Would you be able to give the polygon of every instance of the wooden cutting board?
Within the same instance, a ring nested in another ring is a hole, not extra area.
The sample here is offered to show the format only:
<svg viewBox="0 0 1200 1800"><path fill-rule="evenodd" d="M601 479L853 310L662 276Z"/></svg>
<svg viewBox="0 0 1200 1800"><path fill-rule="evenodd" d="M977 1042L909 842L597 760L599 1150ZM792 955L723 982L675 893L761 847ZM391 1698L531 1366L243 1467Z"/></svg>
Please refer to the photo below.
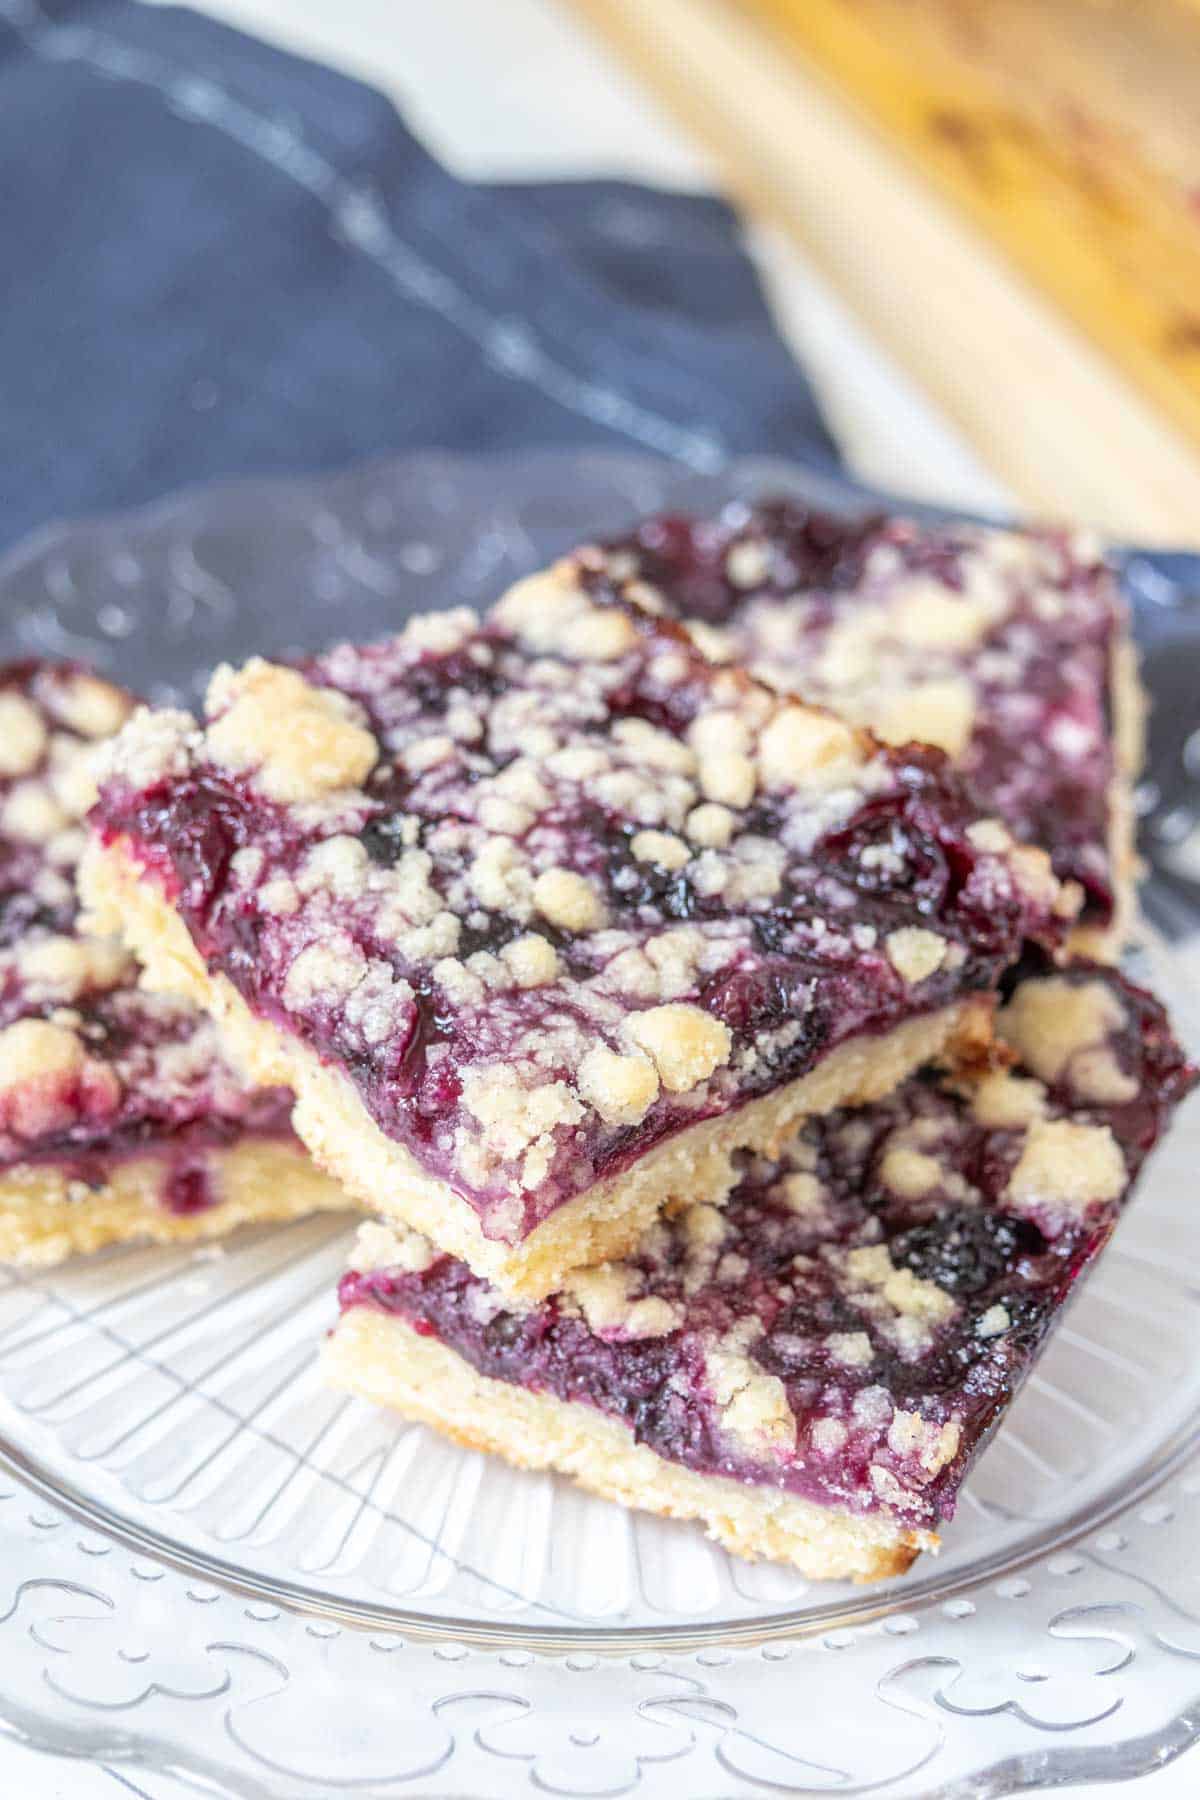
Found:
<svg viewBox="0 0 1200 1800"><path fill-rule="evenodd" d="M966 207L1200 445L1200 7L1185 0L739 0L744 10L777 26L783 42L809 55L852 95L951 197Z"/></svg>
<svg viewBox="0 0 1200 1800"><path fill-rule="evenodd" d="M1037 509L1076 514L1125 535L1200 545L1200 0L576 0L718 155L727 182L743 200L793 227L878 334L960 423L1008 485Z"/></svg>

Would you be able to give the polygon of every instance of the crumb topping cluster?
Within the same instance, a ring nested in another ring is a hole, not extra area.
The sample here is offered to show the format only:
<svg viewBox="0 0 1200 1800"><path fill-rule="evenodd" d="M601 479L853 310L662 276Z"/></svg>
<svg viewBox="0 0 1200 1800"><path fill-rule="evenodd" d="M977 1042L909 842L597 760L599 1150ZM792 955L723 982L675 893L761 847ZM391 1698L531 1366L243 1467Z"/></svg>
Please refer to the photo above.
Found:
<svg viewBox="0 0 1200 1800"><path fill-rule="evenodd" d="M772 1484L862 1512L882 1505L909 1524L930 1525L949 1515L968 1463L1023 1375L1080 1271L1103 1244L1142 1161L1193 1078L1155 1000L1114 973L1085 964L1023 980L1004 1013L1004 1027L1022 1062L967 1080L923 1073L881 1103L811 1121L779 1160L750 1159L724 1210L703 1204L655 1225L634 1257L577 1275L565 1293L522 1311L418 1236L365 1226L340 1294L343 1306L374 1305L445 1341L486 1375L591 1404L618 1417L658 1453L704 1471ZM1096 1097L1097 1059L1105 1058L1107 1098Z"/></svg>
<svg viewBox="0 0 1200 1800"><path fill-rule="evenodd" d="M105 838L123 840L178 908L200 952L259 1011L348 1073L375 1122L475 1206L487 1235L515 1243L564 1200L627 1164L658 1138L801 1076L838 1043L993 986L1026 937L1056 938L1066 906L1043 853L1017 846L999 823L980 820L937 751L884 748L859 729L705 659L682 631L626 603L598 603L562 573L518 586L482 625L466 610L422 618L384 644L338 647L294 669L256 661L213 678L204 730L184 714L142 714L123 731L108 759L98 817Z"/></svg>
<svg viewBox="0 0 1200 1800"><path fill-rule="evenodd" d="M1085 534L1050 530L1011 532L962 524L923 525L894 517L849 524L780 500L757 507L735 506L716 519L655 518L601 551L580 552L579 567L594 589L633 592L641 603L688 620L704 650L719 661L739 661L782 690L797 689L893 744L917 740L943 747L967 776L980 806L1001 818L1021 841L1047 845L1060 878L1078 881L1086 891L1086 915L1107 921L1114 906L1109 862L1109 794L1117 772L1110 702L1112 664L1126 615L1117 580L1095 541Z"/></svg>
<svg viewBox="0 0 1200 1800"><path fill-rule="evenodd" d="M288 1129L288 1097L245 1089L219 1055L213 1027L187 1006L139 991L136 967L115 939L91 934L80 922L74 874L84 842L83 817L96 798L93 764L99 743L111 737L134 710L131 696L82 667L28 662L0 666L0 1167L35 1161L67 1164L83 1186L101 1181L110 1158L170 1139L176 1145L225 1140L239 1130L282 1132Z"/></svg>

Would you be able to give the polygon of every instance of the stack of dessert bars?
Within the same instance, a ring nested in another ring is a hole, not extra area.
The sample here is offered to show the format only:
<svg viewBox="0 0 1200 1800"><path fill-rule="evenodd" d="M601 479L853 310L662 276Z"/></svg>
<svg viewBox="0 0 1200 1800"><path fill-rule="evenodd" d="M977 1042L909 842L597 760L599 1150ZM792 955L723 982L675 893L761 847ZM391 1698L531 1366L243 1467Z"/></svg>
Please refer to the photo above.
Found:
<svg viewBox="0 0 1200 1800"><path fill-rule="evenodd" d="M871 1579L903 1570L926 1547L1082 1271L1106 1242L1140 1166L1192 1076L1158 1003L1112 967L1129 925L1133 876L1130 794L1140 738L1140 700L1117 580L1100 551L1068 533L824 520L784 501L707 520L657 519L516 586L483 620L465 609L417 618L391 640L214 674L203 719L142 708L83 670L14 666L0 688L0 842L5 983L0 1035L0 1248L40 1261L130 1236L185 1237L329 1206L365 1211L324 1362L331 1381L523 1466L555 1469L624 1504L700 1521L732 1552L787 1561L808 1575Z"/></svg>

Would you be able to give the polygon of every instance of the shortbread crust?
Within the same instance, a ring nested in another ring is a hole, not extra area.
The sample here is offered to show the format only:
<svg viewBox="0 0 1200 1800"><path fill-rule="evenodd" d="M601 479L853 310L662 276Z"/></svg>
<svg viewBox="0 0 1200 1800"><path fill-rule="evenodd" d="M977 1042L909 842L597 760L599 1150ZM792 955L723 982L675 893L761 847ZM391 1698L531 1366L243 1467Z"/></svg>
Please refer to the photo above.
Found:
<svg viewBox="0 0 1200 1800"><path fill-rule="evenodd" d="M248 1219L273 1219L350 1202L310 1161L290 1130L290 1095L250 1086L226 1064L212 1021L182 1002L141 991L136 965L115 936L101 936L81 921L75 883L84 814L96 796L90 766L98 745L133 711L133 697L79 665L28 661L0 666L0 1259L37 1265L134 1237L176 1241L219 1234Z"/></svg>
<svg viewBox="0 0 1200 1800"><path fill-rule="evenodd" d="M322 1370L329 1383L429 1426L469 1448L496 1454L520 1469L559 1471L602 1498L669 1518L701 1521L710 1537L735 1556L792 1564L806 1578L869 1582L904 1573L922 1549L937 1549L934 1534L903 1528L880 1513L855 1519L777 1490L754 1488L735 1480L696 1474L637 1444L628 1429L582 1402L566 1402L483 1377L436 1339L418 1334L403 1322L360 1309L344 1317L322 1350Z"/></svg>
<svg viewBox="0 0 1200 1800"><path fill-rule="evenodd" d="M1059 941L1072 905L1044 858L977 814L936 753L885 748L835 718L708 662L681 630L628 605L594 605L579 587L531 609L515 590L482 625L466 611L414 620L400 637L370 647L339 646L295 669L257 662L213 678L204 731L182 714L142 715L114 746L94 820L104 849L90 862L91 895L134 942L152 984L179 985L221 1018L252 1073L296 1085L296 1127L314 1154L366 1204L395 1210L497 1281L543 1293L572 1265L626 1247L658 1206L727 1188L730 1150L775 1141L801 1113L879 1094L919 1062L982 1038L989 994L1028 938Z"/></svg>
<svg viewBox="0 0 1200 1800"><path fill-rule="evenodd" d="M364 1224L341 1286L342 1317L326 1353L332 1380L526 1466L557 1467L599 1492L651 1510L700 1516L729 1548L791 1559L807 1573L867 1578L903 1567L917 1547L932 1547L969 1468L1024 1378L1083 1271L1104 1248L1143 1161L1194 1078L1155 999L1097 963L1031 973L1016 989L999 1022L1016 1065L957 1078L926 1071L874 1105L810 1120L775 1159L740 1158L741 1179L722 1212L703 1204L658 1221L627 1260L575 1273L561 1292L533 1308L515 1305L421 1237L383 1224Z"/></svg>
<svg viewBox="0 0 1200 1800"><path fill-rule="evenodd" d="M732 1114L711 1118L649 1151L634 1167L604 1181L552 1212L543 1224L514 1246L483 1236L474 1210L447 1185L430 1177L407 1151L363 1114L358 1098L342 1071L322 1063L312 1050L255 1017L228 978L207 971L179 919L118 846L87 852L88 882L94 904L120 923L150 982L162 992L182 994L212 1015L241 1067L265 1085L285 1084L297 1096L292 1122L314 1159L369 1211L381 1211L428 1235L502 1289L531 1301L556 1290L572 1269L626 1254L663 1207L701 1192L719 1202L736 1180L732 1154L743 1146L771 1153L801 1117L879 1098L919 1067L940 1058L952 1063L975 1061L988 1054L991 1036L991 1000L982 996L907 1022L885 1037L849 1043L831 1054L812 1074Z"/></svg>
<svg viewBox="0 0 1200 1800"><path fill-rule="evenodd" d="M56 1168L27 1164L0 1171L0 1261L31 1267L46 1266L114 1244L137 1242L175 1244L204 1241L227 1235L242 1226L284 1222L318 1212L357 1210L343 1190L323 1174L295 1141L248 1136L225 1147L212 1146L191 1162L190 1171L203 1178L205 1200L195 1212L172 1211L164 1202L179 1174L177 1158L151 1152L112 1160L98 1185L83 1184Z"/></svg>

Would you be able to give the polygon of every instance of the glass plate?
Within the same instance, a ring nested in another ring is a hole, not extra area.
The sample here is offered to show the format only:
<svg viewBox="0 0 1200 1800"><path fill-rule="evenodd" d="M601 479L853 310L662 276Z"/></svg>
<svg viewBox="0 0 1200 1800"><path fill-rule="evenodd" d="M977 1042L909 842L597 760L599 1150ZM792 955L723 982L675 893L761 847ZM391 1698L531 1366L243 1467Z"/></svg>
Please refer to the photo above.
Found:
<svg viewBox="0 0 1200 1800"><path fill-rule="evenodd" d="M1133 1769L1190 1740L1200 1679L1194 1544L1200 1416L1200 1310L1193 1215L1200 1099L1185 1109L1106 1254L969 1482L941 1552L903 1580L860 1590L726 1557L695 1528L620 1511L551 1476L522 1474L320 1388L314 1362L353 1229L329 1218L244 1233L212 1249L120 1249L44 1274L0 1274L0 1425L14 1503L0 1512L0 1575L11 1579L13 1606L0 1623L25 1652L1 1664L0 1715L39 1743L143 1760L248 1793L405 1792L436 1767L458 1792L667 1793L800 1791L956 1793L954 1768L1010 1786L970 1787L972 1796L1062 1779L1101 1747ZM647 511L784 487L827 506L852 502L841 484L761 463L700 479L643 459L554 453L496 462L411 458L309 482L249 483L190 494L140 515L49 532L0 566L3 650L87 657L157 699L192 700L214 661L380 634L415 610L465 599L482 603L560 548ZM1180 1029L1200 1049L1200 1007L1184 950L1150 938L1133 970L1171 996ZM804 1660L807 1702L797 1711L795 1658Z"/></svg>

